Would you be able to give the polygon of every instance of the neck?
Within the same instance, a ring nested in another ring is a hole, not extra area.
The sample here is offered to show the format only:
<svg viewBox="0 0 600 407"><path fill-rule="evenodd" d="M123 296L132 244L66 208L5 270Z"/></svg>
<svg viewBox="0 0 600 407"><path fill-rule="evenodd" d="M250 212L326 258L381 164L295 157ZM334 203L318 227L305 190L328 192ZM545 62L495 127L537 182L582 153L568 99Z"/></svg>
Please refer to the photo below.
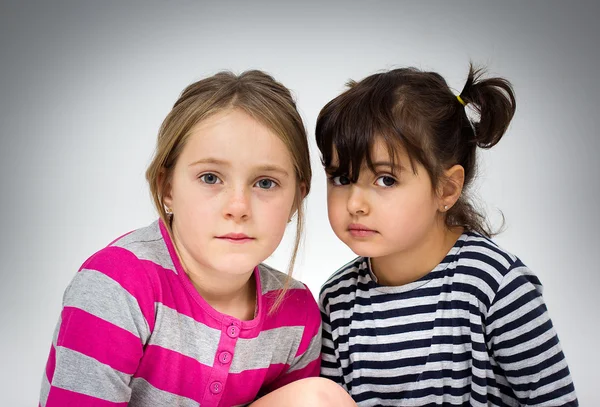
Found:
<svg viewBox="0 0 600 407"><path fill-rule="evenodd" d="M414 246L387 256L371 258L371 264L372 270L377 277L379 284L390 286L399 286L413 282L428 274L432 270L441 262L463 232L462 228L449 229L444 225L436 225L433 231L428 234Z"/></svg>
<svg viewBox="0 0 600 407"><path fill-rule="evenodd" d="M173 232L173 243L181 264L185 272L190 279L194 287L206 302L219 312L232 316L241 320L249 320L254 319L257 299L256 286L256 280L253 273L253 269L245 273L232 275L223 273L205 266L197 262L184 250L180 250L180 246L175 232Z"/></svg>

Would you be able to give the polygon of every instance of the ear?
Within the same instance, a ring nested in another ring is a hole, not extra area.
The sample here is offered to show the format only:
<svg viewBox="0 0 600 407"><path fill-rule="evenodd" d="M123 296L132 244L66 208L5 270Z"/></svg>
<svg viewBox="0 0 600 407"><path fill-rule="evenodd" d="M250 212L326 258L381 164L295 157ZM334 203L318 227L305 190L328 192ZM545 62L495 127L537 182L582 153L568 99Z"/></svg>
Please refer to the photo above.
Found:
<svg viewBox="0 0 600 407"><path fill-rule="evenodd" d="M168 181L166 171L163 169L158 176L157 181L157 189L161 195L162 201L167 208L172 208L172 190L170 182Z"/></svg>
<svg viewBox="0 0 600 407"><path fill-rule="evenodd" d="M457 201L459 199L463 189L465 176L464 169L461 165L455 165L445 171L438 189L439 209L441 212L445 212L451 208Z"/></svg>
<svg viewBox="0 0 600 407"><path fill-rule="evenodd" d="M293 204L289 217L289 219L288 224L299 208L307 194L307 187L305 182L300 182L297 188L297 190L294 204Z"/></svg>

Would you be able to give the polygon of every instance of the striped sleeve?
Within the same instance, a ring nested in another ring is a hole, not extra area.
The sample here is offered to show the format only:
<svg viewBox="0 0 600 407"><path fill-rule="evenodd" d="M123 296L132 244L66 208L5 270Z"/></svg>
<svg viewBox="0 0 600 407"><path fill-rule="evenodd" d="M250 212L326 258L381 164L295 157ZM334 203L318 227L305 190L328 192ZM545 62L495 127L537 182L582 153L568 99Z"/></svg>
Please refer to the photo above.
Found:
<svg viewBox="0 0 600 407"><path fill-rule="evenodd" d="M154 309L151 287L140 271L137 259L129 252L121 248L109 247L93 256L81 268L65 292L60 320L55 335L43 380L40 401L41 407L76 406L126 406L131 396L129 384L143 354L143 345L150 333Z"/></svg>
<svg viewBox="0 0 600 407"><path fill-rule="evenodd" d="M266 393L277 389L291 382L305 378L319 376L320 366L321 334L320 330L321 322L318 306L308 287L304 286L304 299L302 304L299 309L304 313L305 317L303 328L303 332L296 353L285 374L278 378L268 386Z"/></svg>
<svg viewBox="0 0 600 407"><path fill-rule="evenodd" d="M494 299L490 306L486 320L486 339L488 348L493 354L497 366L493 366L494 370L500 369L505 376L512 392L523 406L577 406L578 404L571 376L556 333L543 300L541 283L523 263L517 263L507 273L502 280Z"/></svg>
<svg viewBox="0 0 600 407"><path fill-rule="evenodd" d="M337 383L347 391L347 389L343 379L343 374L339 360L339 359L335 354L335 347L333 342L329 314L327 308L324 304L323 295L320 303L320 307L322 322L322 336L321 359L321 376L329 379Z"/></svg>

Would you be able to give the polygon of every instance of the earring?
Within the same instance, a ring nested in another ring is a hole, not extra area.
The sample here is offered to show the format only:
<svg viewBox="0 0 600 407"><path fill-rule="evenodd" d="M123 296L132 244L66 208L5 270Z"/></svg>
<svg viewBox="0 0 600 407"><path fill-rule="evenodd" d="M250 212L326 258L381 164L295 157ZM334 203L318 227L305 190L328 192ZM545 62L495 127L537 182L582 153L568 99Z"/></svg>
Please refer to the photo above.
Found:
<svg viewBox="0 0 600 407"><path fill-rule="evenodd" d="M165 212L167 215L168 216L172 216L173 213L171 208L167 207L165 207Z"/></svg>
<svg viewBox="0 0 600 407"><path fill-rule="evenodd" d="M444 205L444 210L447 211L448 209L448 205Z"/></svg>

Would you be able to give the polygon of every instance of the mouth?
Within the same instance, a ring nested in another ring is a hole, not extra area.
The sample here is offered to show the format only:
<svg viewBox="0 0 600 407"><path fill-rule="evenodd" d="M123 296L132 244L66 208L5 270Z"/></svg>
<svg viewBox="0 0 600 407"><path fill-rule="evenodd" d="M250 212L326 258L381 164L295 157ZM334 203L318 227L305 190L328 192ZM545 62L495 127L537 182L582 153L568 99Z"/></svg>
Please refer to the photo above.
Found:
<svg viewBox="0 0 600 407"><path fill-rule="evenodd" d="M241 244L250 242L254 240L255 240L255 238L247 236L247 235L240 233L229 233L224 235L218 236L216 236L217 239L230 242L232 243Z"/></svg>
<svg viewBox="0 0 600 407"><path fill-rule="evenodd" d="M369 237L374 235L378 233L377 231L360 224L350 224L347 229L350 234L354 237Z"/></svg>

